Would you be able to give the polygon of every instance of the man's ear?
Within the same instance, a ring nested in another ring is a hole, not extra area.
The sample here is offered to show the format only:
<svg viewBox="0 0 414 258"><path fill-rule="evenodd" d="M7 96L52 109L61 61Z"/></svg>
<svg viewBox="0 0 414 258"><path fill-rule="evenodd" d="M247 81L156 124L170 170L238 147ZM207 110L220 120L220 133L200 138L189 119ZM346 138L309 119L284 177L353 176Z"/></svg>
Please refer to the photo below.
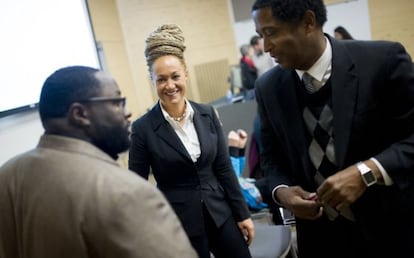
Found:
<svg viewBox="0 0 414 258"><path fill-rule="evenodd" d="M88 109L83 105L79 103L72 103L69 109L68 113L68 117L70 122L77 126L88 126L91 124L90 117L90 113Z"/></svg>
<svg viewBox="0 0 414 258"><path fill-rule="evenodd" d="M309 32L316 30L318 26L315 14L313 11L309 10L307 10L304 15L303 18L303 22L306 28L306 31Z"/></svg>

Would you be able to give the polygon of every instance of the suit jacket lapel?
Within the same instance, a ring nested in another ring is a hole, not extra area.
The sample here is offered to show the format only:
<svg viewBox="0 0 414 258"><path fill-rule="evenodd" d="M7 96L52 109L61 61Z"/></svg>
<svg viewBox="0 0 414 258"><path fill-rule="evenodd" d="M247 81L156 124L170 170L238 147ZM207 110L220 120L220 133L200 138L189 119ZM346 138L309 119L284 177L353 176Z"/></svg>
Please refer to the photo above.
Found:
<svg viewBox="0 0 414 258"><path fill-rule="evenodd" d="M357 76L355 72L355 64L349 55L348 55L343 47L333 40L331 40L332 50L332 71L331 76L333 109L334 117L333 125L335 129L334 133L335 135L335 152L339 167L344 167L346 162L345 158L347 153L355 108L358 83Z"/></svg>
<svg viewBox="0 0 414 258"><path fill-rule="evenodd" d="M295 71L284 73L279 84L282 86L277 88L277 93L278 101L283 112L277 113L281 114L282 118L286 127L286 131L290 132L289 134L290 140L293 144L293 146L297 151L302 165L310 182L313 182L313 176L310 169L308 159L306 138L304 133L306 129L304 127L302 116L297 98L296 85L297 78L296 80L295 76L297 76Z"/></svg>
<svg viewBox="0 0 414 258"><path fill-rule="evenodd" d="M164 141L174 149L178 151L182 156L188 159L192 162L192 160L185 147L172 127L165 119L162 113L159 103L157 103L152 110L152 114L151 119L154 132Z"/></svg>
<svg viewBox="0 0 414 258"><path fill-rule="evenodd" d="M194 110L194 115L193 120L196 132L197 132L198 138L200 143L201 155L198 160L198 162L200 162L204 159L203 153L209 153L209 149L211 148L211 140L210 142L211 137L209 137L210 131L211 121L208 116L208 114L204 112L195 105L191 104Z"/></svg>

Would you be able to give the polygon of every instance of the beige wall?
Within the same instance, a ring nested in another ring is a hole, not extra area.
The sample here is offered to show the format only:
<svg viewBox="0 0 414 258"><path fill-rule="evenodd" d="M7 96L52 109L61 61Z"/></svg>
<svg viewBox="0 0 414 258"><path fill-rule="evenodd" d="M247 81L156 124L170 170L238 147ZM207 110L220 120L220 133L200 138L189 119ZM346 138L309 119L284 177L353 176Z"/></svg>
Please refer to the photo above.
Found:
<svg viewBox="0 0 414 258"><path fill-rule="evenodd" d="M133 113L133 118L140 116L155 102L156 97L150 83L143 53L145 39L149 32L162 23L177 23L183 28L187 44L186 56L190 78L188 96L194 100L204 102L212 101L211 96L223 96L229 85L225 82L218 86L204 83L199 73L198 79L195 71L201 71L209 64L233 64L238 63L238 52L235 41L232 14L229 10L230 0L88 0L89 6L96 39L102 43L109 70L118 82L122 91L128 98L128 107ZM405 46L413 58L414 54L414 31L411 26L414 22L414 16L410 13L414 8L414 0L369 0L372 38L399 41ZM327 5L344 0L324 0ZM222 81L223 74L218 74ZM217 74L215 70L210 74Z"/></svg>
<svg viewBox="0 0 414 258"><path fill-rule="evenodd" d="M123 92L127 95L129 100L128 107L132 110L134 118L141 115L154 104L157 99L154 95L154 91L150 83L144 56L145 39L150 32L163 23L176 23L182 27L186 39L187 49L185 53L190 78L189 83L188 97L196 101L207 102L224 95L229 86L225 77L219 87L215 88L209 100L201 97L199 86L203 81L197 80L195 68L201 68L209 64L220 63L234 64L238 62L238 51L236 47L234 33L228 3L224 0L195 1L191 0L89 0L89 6L96 39L102 43L109 69L112 75L117 79ZM216 83L212 84L206 87L216 87Z"/></svg>
<svg viewBox="0 0 414 258"><path fill-rule="evenodd" d="M138 116L140 111L145 109L145 105L140 101L139 102L133 80L132 73L128 60L127 53L125 47L125 42L120 23L119 13L116 7L115 0L88 0L88 4L96 40L101 42L103 48L107 66L109 71L118 83L123 95L128 96L127 108L132 111L134 118Z"/></svg>
<svg viewBox="0 0 414 258"><path fill-rule="evenodd" d="M397 41L404 45L408 53L414 58L414 31L413 27L414 23L414 16L412 12L414 11L414 0L368 0L370 17L372 40L386 40ZM346 2L350 0L323 0L325 4L333 4ZM358 1L356 0L351 0L352 1Z"/></svg>
<svg viewBox="0 0 414 258"><path fill-rule="evenodd" d="M414 57L414 28L413 30L414 22L414 0L369 0L369 4L371 24L372 39L381 40L388 40L397 41L403 44L413 59Z"/></svg>

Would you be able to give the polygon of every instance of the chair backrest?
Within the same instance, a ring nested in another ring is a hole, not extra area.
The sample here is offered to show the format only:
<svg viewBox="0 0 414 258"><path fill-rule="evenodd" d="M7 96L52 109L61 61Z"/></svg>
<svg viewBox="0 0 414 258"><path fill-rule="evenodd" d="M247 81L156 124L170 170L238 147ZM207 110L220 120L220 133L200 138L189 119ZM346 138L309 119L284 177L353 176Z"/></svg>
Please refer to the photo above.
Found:
<svg viewBox="0 0 414 258"><path fill-rule="evenodd" d="M257 106L256 101L251 100L247 101L218 106L216 108L219 114L223 127L223 132L226 137L230 130L240 129L244 129L250 137L253 130L253 122L257 112ZM249 176L249 170L247 165L245 168L243 174L244 178ZM250 147L250 141L249 139L246 148L246 157L247 155L247 151Z"/></svg>
<svg viewBox="0 0 414 258"><path fill-rule="evenodd" d="M292 246L292 235L291 231L290 226L284 225L269 225L267 224L254 222L256 234L252 244L249 247L252 257L253 258L279 258L286 257L290 253Z"/></svg>

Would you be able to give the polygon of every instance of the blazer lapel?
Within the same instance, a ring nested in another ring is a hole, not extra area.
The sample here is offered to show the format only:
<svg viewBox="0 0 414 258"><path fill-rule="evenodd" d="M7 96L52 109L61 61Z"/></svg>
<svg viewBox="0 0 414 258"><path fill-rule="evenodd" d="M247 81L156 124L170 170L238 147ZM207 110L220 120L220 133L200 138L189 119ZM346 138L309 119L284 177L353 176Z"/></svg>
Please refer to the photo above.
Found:
<svg viewBox="0 0 414 258"><path fill-rule="evenodd" d="M354 111L356 103L356 98L358 83L358 79L355 70L355 65L350 56L348 55L343 47L333 40L331 40L332 50L332 71L331 75L332 91L332 97L334 118L333 125L335 129L334 133L335 135L335 152L339 167L343 167L345 165L350 136Z"/></svg>
<svg viewBox="0 0 414 258"><path fill-rule="evenodd" d="M192 162L192 160L185 147L172 127L165 119L162 113L159 103L157 103L154 107L152 111L152 115L151 119L154 132L164 141L171 147L181 154L184 157L188 159Z"/></svg>
<svg viewBox="0 0 414 258"><path fill-rule="evenodd" d="M295 75L297 76L295 71L290 72L286 72L278 84L282 86L277 88L277 96L280 107L284 112L278 112L278 114L281 114L283 122L286 126L286 131L291 132L288 134L290 138L289 141L293 143L293 147L297 150L301 163L305 171L307 171L306 175L309 181L313 182L313 177L309 165L307 150L307 145L304 133L305 132L304 123L303 125L302 115L299 111L301 110L297 99L297 95L296 88L297 88Z"/></svg>
<svg viewBox="0 0 414 258"><path fill-rule="evenodd" d="M201 154L197 162L201 162L204 157L202 152L206 153L209 153L209 149L211 148L211 143L209 135L211 131L210 129L211 123L207 113L206 113L201 110L195 105L191 104L194 110L194 115L193 120L195 128L196 131L198 136L199 142L200 144Z"/></svg>

